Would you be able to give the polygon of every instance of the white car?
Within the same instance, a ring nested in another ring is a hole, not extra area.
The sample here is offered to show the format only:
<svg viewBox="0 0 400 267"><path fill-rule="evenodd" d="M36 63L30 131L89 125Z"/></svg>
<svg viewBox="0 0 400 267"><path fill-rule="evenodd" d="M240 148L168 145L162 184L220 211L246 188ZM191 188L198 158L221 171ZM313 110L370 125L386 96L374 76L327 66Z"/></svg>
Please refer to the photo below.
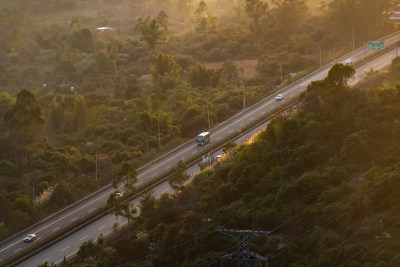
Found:
<svg viewBox="0 0 400 267"><path fill-rule="evenodd" d="M352 64L352 59L348 58L350 59L346 59L344 62L345 65L349 65Z"/></svg>
<svg viewBox="0 0 400 267"><path fill-rule="evenodd" d="M111 197L115 200L121 198L123 195L124 194L118 191L116 191L112 193Z"/></svg>
<svg viewBox="0 0 400 267"><path fill-rule="evenodd" d="M29 234L24 238L24 242L30 242L35 240L36 238L36 234Z"/></svg>
<svg viewBox="0 0 400 267"><path fill-rule="evenodd" d="M283 94L279 94L276 96L276 100L282 100L283 98Z"/></svg>

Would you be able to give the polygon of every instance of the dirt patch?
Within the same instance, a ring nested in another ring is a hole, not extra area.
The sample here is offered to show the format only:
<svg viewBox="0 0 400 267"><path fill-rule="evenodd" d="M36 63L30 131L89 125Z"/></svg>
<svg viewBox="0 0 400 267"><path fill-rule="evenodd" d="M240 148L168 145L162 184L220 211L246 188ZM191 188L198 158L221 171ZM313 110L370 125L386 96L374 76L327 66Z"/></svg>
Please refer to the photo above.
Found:
<svg viewBox="0 0 400 267"><path fill-rule="evenodd" d="M238 68L243 70L243 76L246 80L247 79L257 76L257 72L255 68L257 65L258 61L256 60L241 60L237 61L232 61ZM220 62L216 63L205 63L204 65L208 68L220 68L224 62Z"/></svg>

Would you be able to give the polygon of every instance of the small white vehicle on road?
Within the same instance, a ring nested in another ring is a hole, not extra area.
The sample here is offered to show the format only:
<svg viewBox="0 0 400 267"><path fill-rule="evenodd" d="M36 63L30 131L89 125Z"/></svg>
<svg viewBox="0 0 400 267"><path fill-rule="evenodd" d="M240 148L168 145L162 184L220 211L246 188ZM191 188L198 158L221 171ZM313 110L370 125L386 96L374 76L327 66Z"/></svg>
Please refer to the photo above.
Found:
<svg viewBox="0 0 400 267"><path fill-rule="evenodd" d="M24 242L30 242L35 240L36 238L36 234L29 234L24 238Z"/></svg>

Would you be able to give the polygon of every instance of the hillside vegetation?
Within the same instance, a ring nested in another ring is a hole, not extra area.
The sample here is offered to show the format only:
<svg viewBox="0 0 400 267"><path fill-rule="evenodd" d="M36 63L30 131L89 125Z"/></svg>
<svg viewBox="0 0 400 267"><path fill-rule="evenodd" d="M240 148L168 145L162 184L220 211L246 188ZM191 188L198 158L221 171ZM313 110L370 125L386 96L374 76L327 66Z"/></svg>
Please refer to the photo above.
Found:
<svg viewBox="0 0 400 267"><path fill-rule="evenodd" d="M356 35L355 44L359 45L395 30L386 15L395 5L389 0L373 1L365 0L356 2L343 0L330 1L315 12L318 1L284 0L266 2L259 0L217 0L213 1L155 0L144 1L118 0L9 0L0 1L0 137L0 239L3 239L106 184L117 181L125 171L130 172L157 156L208 128L208 117L212 126L218 124L242 109L243 90L240 86L243 81L248 106L295 79L289 73L296 73L297 78L320 66L319 50L324 63L352 49L352 32ZM256 76L249 79L233 61L257 59ZM151 75L152 83L139 82L142 75ZM220 63L217 68L206 68L207 63Z"/></svg>
<svg viewBox="0 0 400 267"><path fill-rule="evenodd" d="M123 266L220 266L219 257L237 250L237 242L217 232L219 228L273 231L269 235L253 242L252 250L270 259L271 266L399 266L400 204L398 194L400 187L400 86L400 59L396 58L389 72L382 73L370 72L367 81L354 88L349 88L345 83L354 73L353 67L337 64L331 69L327 78L310 84L301 98L301 105L288 114L275 119L252 142L228 149L223 159L195 176L193 182L183 190L178 190L172 195L165 193L157 200L151 191L140 200L140 216L134 218L130 228L130 239L124 229L120 237L107 245L101 237L99 243L85 242L78 253L75 266L112 266L117 263ZM223 266L236 266L236 262L225 260Z"/></svg>

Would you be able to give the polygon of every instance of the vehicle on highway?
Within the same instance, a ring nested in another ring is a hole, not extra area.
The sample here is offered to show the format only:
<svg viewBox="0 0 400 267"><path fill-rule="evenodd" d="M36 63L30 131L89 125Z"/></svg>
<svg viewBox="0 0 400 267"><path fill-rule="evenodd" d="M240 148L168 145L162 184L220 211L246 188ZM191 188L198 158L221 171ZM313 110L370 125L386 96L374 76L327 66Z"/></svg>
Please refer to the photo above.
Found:
<svg viewBox="0 0 400 267"><path fill-rule="evenodd" d="M283 98L283 94L279 94L276 96L276 100L282 100Z"/></svg>
<svg viewBox="0 0 400 267"><path fill-rule="evenodd" d="M116 190L110 194L108 200L107 199L107 204L112 204L116 202L118 200L123 196L123 193L117 190Z"/></svg>
<svg viewBox="0 0 400 267"><path fill-rule="evenodd" d="M118 198L122 197L123 193L116 191L115 193L114 191L114 196L112 196L116 199L120 199Z"/></svg>
<svg viewBox="0 0 400 267"><path fill-rule="evenodd" d="M200 134L199 134L196 139L197 146L198 145L203 145L207 144L210 140L210 132L204 132Z"/></svg>
<svg viewBox="0 0 400 267"><path fill-rule="evenodd" d="M345 65L349 65L352 64L352 59L348 58L350 59L346 59L344 62Z"/></svg>
<svg viewBox="0 0 400 267"><path fill-rule="evenodd" d="M23 241L26 242L30 242L35 240L36 238L36 234L28 234L24 239Z"/></svg>

